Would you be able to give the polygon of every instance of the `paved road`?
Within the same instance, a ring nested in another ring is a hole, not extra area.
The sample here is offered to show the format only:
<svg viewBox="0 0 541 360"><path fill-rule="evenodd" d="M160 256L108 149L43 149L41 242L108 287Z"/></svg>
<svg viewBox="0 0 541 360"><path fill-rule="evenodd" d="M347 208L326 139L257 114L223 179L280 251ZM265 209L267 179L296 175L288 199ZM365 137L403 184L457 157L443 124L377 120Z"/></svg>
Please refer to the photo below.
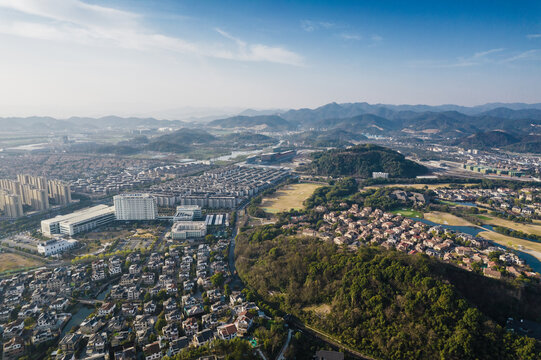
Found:
<svg viewBox="0 0 541 360"><path fill-rule="evenodd" d="M304 333L311 336L332 346L339 349L354 358L362 360L375 360L375 359L365 355L342 344L328 335L319 330L306 325L301 322L297 319L290 319L288 322L291 327L300 330Z"/></svg>
<svg viewBox="0 0 541 360"><path fill-rule="evenodd" d="M262 359L267 360L267 359L264 354L259 347L258 349L257 347L256 351Z"/></svg>
<svg viewBox="0 0 541 360"><path fill-rule="evenodd" d="M277 360L285 360L285 359L284 355L288 347L292 336L293 330L291 329L289 329L287 339L279 354L277 358Z"/></svg>

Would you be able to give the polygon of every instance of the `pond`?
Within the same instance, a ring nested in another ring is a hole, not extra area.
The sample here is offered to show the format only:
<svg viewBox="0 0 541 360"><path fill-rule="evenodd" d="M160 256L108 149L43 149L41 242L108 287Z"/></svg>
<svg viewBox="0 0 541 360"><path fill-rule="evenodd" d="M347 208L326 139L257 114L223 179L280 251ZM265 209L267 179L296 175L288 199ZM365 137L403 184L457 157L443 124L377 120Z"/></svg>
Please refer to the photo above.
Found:
<svg viewBox="0 0 541 360"><path fill-rule="evenodd" d="M486 230L493 231L493 226L489 225L483 225L482 227L466 226L454 226L436 223L425 219L419 218L411 218L414 220L419 221L431 226L441 226L448 229L452 230L456 232L460 232L475 236L481 232ZM532 255L520 250L515 250L518 256L525 261L536 272L541 272L541 261ZM493 241L488 240L492 245L501 247L505 249L509 249L506 246L492 242Z"/></svg>

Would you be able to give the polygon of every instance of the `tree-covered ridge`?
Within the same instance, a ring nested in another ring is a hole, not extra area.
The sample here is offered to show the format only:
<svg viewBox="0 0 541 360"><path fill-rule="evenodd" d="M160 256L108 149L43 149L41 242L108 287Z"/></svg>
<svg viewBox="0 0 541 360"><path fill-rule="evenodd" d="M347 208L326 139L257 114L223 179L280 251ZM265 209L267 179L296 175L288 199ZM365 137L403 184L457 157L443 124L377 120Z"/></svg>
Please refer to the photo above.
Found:
<svg viewBox="0 0 541 360"><path fill-rule="evenodd" d="M287 312L292 313L307 323L332 335L348 346L380 359L538 359L541 355L539 346L534 339L512 335L492 321L464 298L434 266L445 266L425 256L408 256L403 254L365 247L354 253L344 252L334 245L305 237L292 236L292 230L285 230L277 226L268 225L238 235L236 248L237 268L243 280L265 300Z"/></svg>
<svg viewBox="0 0 541 360"><path fill-rule="evenodd" d="M390 177L413 177L427 173L426 167L407 159L401 154L390 149L370 144L356 146L346 149L335 149L323 152L314 153L310 169L315 175L338 176L351 176L372 177L372 172L384 172L388 173Z"/></svg>

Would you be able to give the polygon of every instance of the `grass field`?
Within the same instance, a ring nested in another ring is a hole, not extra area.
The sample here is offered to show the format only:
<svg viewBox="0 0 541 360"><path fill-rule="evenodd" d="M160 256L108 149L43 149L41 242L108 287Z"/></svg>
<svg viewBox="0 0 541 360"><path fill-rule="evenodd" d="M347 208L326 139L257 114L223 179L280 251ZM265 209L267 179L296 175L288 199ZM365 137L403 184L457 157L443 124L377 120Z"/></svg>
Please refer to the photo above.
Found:
<svg viewBox="0 0 541 360"><path fill-rule="evenodd" d="M521 231L525 233L537 235L541 236L541 225L537 223L531 224L524 224L511 221L488 215L484 215L482 216L478 216L484 224L487 224L506 227L511 229Z"/></svg>
<svg viewBox="0 0 541 360"><path fill-rule="evenodd" d="M508 236L494 232L490 231L484 231L479 233L479 235L487 239L499 244L516 249L521 249L529 250L532 255L541 260L541 243L520 239Z"/></svg>
<svg viewBox="0 0 541 360"><path fill-rule="evenodd" d="M303 209L303 202L318 188L322 186L318 184L304 183L299 184L289 184L279 189L270 197L262 199L261 207L267 212L272 213L276 213L293 209Z"/></svg>
<svg viewBox="0 0 541 360"><path fill-rule="evenodd" d="M439 224L443 224L453 226L473 226L475 225L464 219L448 213L442 212L432 211L434 212L425 213L424 216L425 219Z"/></svg>
<svg viewBox="0 0 541 360"><path fill-rule="evenodd" d="M491 217L490 217L483 215L476 215L479 219L484 220L491 220Z"/></svg>
<svg viewBox="0 0 541 360"><path fill-rule="evenodd" d="M16 254L10 253L0 253L0 273L11 270L15 270L23 268L39 266L43 264L39 261Z"/></svg>
<svg viewBox="0 0 541 360"><path fill-rule="evenodd" d="M423 213L420 212L412 209L402 209L398 210L392 211L392 213L403 216L408 217L423 218Z"/></svg>

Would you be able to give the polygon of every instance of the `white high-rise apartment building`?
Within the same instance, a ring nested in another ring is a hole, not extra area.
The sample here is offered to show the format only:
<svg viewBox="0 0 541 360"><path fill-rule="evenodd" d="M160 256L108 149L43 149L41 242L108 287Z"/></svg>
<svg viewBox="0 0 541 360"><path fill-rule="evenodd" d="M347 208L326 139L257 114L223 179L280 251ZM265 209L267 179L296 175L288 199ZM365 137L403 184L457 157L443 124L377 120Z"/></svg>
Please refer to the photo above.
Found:
<svg viewBox="0 0 541 360"><path fill-rule="evenodd" d="M156 199L149 194L122 194L114 196L115 215L117 220L155 220L158 215Z"/></svg>

